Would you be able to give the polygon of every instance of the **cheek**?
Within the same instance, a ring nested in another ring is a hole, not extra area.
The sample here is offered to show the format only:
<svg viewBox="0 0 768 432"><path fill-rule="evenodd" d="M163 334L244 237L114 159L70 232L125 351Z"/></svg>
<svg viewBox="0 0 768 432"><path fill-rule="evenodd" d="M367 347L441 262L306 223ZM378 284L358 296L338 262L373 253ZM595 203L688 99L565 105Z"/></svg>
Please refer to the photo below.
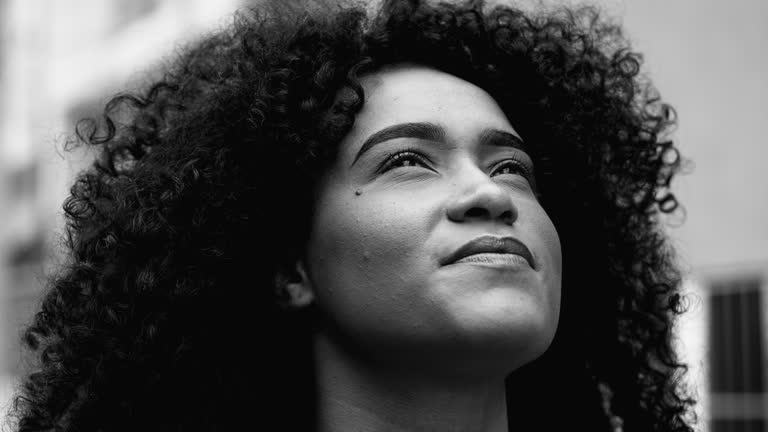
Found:
<svg viewBox="0 0 768 432"><path fill-rule="evenodd" d="M338 193L326 195L327 200L318 207L309 248L312 271L318 290L346 290L341 295L369 295L373 292L382 293L382 289L392 296L409 278L414 277L414 258L423 256L423 247L427 233L423 212L417 210L400 196L393 200L384 193L365 193L358 195L352 193Z"/></svg>
<svg viewBox="0 0 768 432"><path fill-rule="evenodd" d="M363 193L357 197L354 190L347 194L337 193L317 211L308 253L310 277L318 306L331 321L350 336L366 344L378 341L401 339L404 331L409 331L421 321L429 296L425 289L431 271L425 248L428 229L424 222L425 214L403 200L402 192L399 200L388 199L384 193Z"/></svg>
<svg viewBox="0 0 768 432"><path fill-rule="evenodd" d="M562 257L560 240L556 228L551 220L542 207L537 206L536 228L540 245L540 250L542 254L540 258L542 268L541 272L544 278L544 284L548 289L549 298L548 302L555 316L559 315L562 283Z"/></svg>
<svg viewBox="0 0 768 432"><path fill-rule="evenodd" d="M562 270L562 258L560 238L555 227L550 218L546 215L546 224L543 231L542 241L551 258L553 266L553 271L560 277Z"/></svg>
<svg viewBox="0 0 768 432"><path fill-rule="evenodd" d="M561 245L557 229L548 214L538 201L533 200L527 201L527 205L519 210L526 220L521 221L523 225L531 227L531 233L535 236L539 252L544 255L540 257L543 265L548 265L547 271L555 273L559 276L561 273Z"/></svg>

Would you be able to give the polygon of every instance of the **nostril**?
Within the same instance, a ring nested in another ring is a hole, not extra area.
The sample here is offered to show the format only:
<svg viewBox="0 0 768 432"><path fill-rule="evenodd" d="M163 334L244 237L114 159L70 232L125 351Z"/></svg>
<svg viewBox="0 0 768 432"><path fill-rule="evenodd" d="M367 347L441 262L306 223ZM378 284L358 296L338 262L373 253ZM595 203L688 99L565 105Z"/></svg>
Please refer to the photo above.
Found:
<svg viewBox="0 0 768 432"><path fill-rule="evenodd" d="M465 216L470 218L475 217L483 217L488 215L488 213L485 209L478 207L472 207L466 212Z"/></svg>

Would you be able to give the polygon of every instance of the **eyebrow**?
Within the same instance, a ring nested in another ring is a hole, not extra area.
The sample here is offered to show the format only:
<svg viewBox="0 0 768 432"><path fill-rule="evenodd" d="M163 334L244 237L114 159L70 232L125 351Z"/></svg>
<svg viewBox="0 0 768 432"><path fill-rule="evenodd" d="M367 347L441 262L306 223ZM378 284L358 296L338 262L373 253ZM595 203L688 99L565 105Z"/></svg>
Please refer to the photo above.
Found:
<svg viewBox="0 0 768 432"><path fill-rule="evenodd" d="M365 140L350 166L354 165L361 156L375 146L386 141L398 138L409 137L441 142L446 142L446 131L441 125L429 122L412 122L410 123L402 123L389 126L374 133ZM509 132L497 129L487 128L482 131L478 140L480 144L502 147L510 147L525 151L525 146L522 140L515 135Z"/></svg>

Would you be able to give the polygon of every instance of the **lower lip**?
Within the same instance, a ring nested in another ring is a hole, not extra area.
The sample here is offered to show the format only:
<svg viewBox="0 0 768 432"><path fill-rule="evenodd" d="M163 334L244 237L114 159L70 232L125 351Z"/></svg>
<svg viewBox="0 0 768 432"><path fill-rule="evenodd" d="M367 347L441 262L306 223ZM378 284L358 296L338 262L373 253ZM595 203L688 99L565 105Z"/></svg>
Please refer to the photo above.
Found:
<svg viewBox="0 0 768 432"><path fill-rule="evenodd" d="M480 253L467 256L456 261L452 264L466 264L481 265L499 267L523 267L530 268L529 264L525 258L519 255L513 254L491 253Z"/></svg>

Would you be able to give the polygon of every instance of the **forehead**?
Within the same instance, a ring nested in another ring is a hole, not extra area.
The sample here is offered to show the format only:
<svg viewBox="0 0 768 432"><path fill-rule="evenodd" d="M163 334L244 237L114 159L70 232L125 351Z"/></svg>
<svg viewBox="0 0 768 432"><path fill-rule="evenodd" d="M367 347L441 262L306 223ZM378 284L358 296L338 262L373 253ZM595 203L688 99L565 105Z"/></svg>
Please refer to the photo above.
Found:
<svg viewBox="0 0 768 432"><path fill-rule="evenodd" d="M361 81L366 96L366 100L362 110L358 113L352 135L366 135L393 124L409 122L428 121L445 125L450 137L471 139L484 128L493 128L511 132L519 136L497 103L486 91L475 85L460 78L441 71L421 66L406 64L396 66L364 76Z"/></svg>

